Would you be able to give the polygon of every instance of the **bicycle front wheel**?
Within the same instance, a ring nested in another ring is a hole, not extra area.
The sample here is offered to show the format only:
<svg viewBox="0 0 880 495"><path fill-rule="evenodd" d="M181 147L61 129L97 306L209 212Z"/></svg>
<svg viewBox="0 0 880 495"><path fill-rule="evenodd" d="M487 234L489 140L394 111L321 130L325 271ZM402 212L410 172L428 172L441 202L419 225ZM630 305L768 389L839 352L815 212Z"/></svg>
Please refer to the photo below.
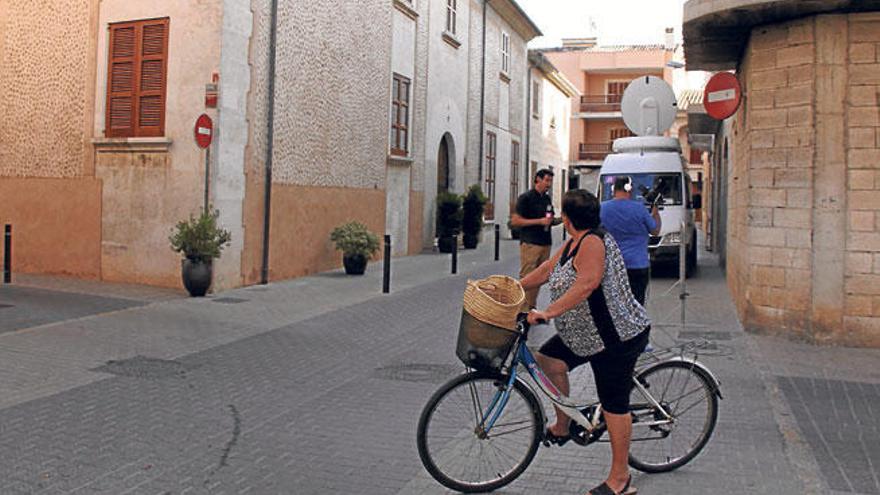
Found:
<svg viewBox="0 0 880 495"><path fill-rule="evenodd" d="M718 403L714 381L701 369L688 362L678 361L667 361L651 367L639 373L636 378L649 395L672 416L671 421L636 387L631 394L631 408L633 420L633 428L629 459L630 466L641 471L651 473L667 472L678 468L689 462L703 449L713 432L717 421Z"/></svg>
<svg viewBox="0 0 880 495"><path fill-rule="evenodd" d="M492 491L508 484L517 478L533 460L542 437L543 415L540 403L530 389L516 381L507 401L494 425L487 432L483 431L483 419L506 385L508 377L492 373L472 372L453 379L438 390L425 406L418 423L417 446L422 463L431 476L447 488L466 493Z"/></svg>

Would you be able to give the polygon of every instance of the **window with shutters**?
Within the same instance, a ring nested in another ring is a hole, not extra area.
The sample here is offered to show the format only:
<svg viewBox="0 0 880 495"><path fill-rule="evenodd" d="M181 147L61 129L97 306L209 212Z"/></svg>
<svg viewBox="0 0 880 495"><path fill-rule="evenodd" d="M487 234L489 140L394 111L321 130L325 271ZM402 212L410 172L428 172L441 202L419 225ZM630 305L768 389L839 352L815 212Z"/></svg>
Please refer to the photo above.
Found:
<svg viewBox="0 0 880 495"><path fill-rule="evenodd" d="M105 134L108 137L164 137L169 18L165 18L112 24L108 27L110 31Z"/></svg>
<svg viewBox="0 0 880 495"><path fill-rule="evenodd" d="M484 176L487 201L484 211L485 218L488 220L494 219L495 185L496 187L496 155L497 137L495 133L491 132L487 132L485 167L485 172Z"/></svg>
<svg viewBox="0 0 880 495"><path fill-rule="evenodd" d="M623 94L629 83L629 81L606 81L606 103L621 103Z"/></svg>
<svg viewBox="0 0 880 495"><path fill-rule="evenodd" d="M455 36L456 32L457 3L457 0L447 0L446 32Z"/></svg>
<svg viewBox="0 0 880 495"><path fill-rule="evenodd" d="M508 33L502 31L501 46L502 68L501 67L502 72L506 74L510 72L510 37Z"/></svg>
<svg viewBox="0 0 880 495"><path fill-rule="evenodd" d="M398 156L407 156L408 152L409 120L410 80L398 74L393 75L392 97L391 120L391 129L390 142L391 154Z"/></svg>
<svg viewBox="0 0 880 495"><path fill-rule="evenodd" d="M520 143L512 140L511 151L511 163L509 201L510 211L515 211L516 202L518 198L519 190L520 162Z"/></svg>

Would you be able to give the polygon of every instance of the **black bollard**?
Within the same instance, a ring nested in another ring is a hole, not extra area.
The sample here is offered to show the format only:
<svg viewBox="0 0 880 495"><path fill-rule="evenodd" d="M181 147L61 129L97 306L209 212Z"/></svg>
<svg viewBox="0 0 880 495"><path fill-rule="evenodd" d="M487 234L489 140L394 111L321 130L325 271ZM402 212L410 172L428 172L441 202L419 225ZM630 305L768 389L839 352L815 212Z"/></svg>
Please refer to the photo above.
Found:
<svg viewBox="0 0 880 495"><path fill-rule="evenodd" d="M500 256L500 225L495 223L494 228L494 260L499 262Z"/></svg>
<svg viewBox="0 0 880 495"><path fill-rule="evenodd" d="M453 241L452 243L451 262L451 274L457 274L457 270L458 240L457 234L452 237Z"/></svg>
<svg viewBox="0 0 880 495"><path fill-rule="evenodd" d="M7 284L11 283L12 273L12 265L11 261L12 253L12 227L9 223L5 225L4 247L3 281Z"/></svg>
<svg viewBox="0 0 880 495"><path fill-rule="evenodd" d="M390 293L390 281L391 259L391 236L387 233L384 237L384 255L383 278L383 293Z"/></svg>

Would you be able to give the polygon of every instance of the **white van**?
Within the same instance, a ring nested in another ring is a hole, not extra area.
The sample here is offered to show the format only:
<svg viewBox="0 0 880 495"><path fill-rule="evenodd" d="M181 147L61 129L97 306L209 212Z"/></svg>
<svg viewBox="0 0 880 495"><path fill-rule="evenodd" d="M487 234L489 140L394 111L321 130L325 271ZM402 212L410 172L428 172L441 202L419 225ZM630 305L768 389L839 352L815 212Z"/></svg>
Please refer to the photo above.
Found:
<svg viewBox="0 0 880 495"><path fill-rule="evenodd" d="M674 262L678 265L681 239L681 225L684 220L688 234L686 265L688 275L696 268L697 256L695 218L691 192L691 181L686 169L686 162L682 156L679 141L674 138L655 136L639 136L616 139L613 144L613 152L606 157L601 167L597 189L597 197L603 202L613 198L612 186L617 176L631 176L633 183L632 199L645 202L647 209L651 205L645 198L651 199L653 194L659 193L663 198L658 202L662 224L660 235L650 237L649 250L652 263Z"/></svg>

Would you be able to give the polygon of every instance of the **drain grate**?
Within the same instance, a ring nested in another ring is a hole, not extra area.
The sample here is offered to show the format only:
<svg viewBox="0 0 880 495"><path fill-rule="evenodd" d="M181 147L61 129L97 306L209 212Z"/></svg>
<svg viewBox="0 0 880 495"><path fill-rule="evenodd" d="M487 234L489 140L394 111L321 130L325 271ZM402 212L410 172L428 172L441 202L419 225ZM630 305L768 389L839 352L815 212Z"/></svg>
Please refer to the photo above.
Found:
<svg viewBox="0 0 880 495"><path fill-rule="evenodd" d="M186 378L186 373L191 369L178 361L170 360L165 360L140 356L136 356L132 358L118 361L108 361L107 364L93 369L91 371L106 373L122 376L146 379L160 379L177 378L181 379Z"/></svg>
<svg viewBox="0 0 880 495"><path fill-rule="evenodd" d="M702 339L713 341L727 341L732 340L731 332L719 331L683 331L679 333L679 339L691 340Z"/></svg>
<svg viewBox="0 0 880 495"><path fill-rule="evenodd" d="M239 298L231 297L223 297L219 298L213 299L213 302L227 304L236 304L241 303L248 302L248 300Z"/></svg>
<svg viewBox="0 0 880 495"><path fill-rule="evenodd" d="M375 378L398 381L436 383L441 383L445 382L464 371L463 365L438 364L401 364L388 366L376 369L374 373Z"/></svg>

